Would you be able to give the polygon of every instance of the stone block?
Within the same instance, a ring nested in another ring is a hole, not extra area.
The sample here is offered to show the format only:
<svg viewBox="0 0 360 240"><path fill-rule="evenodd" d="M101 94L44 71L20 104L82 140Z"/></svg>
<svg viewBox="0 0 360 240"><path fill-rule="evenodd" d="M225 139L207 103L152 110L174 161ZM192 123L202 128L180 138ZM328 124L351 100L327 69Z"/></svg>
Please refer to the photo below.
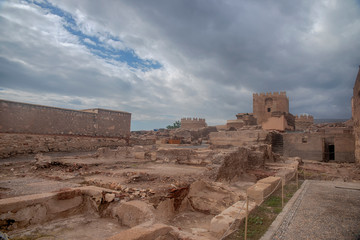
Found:
<svg viewBox="0 0 360 240"><path fill-rule="evenodd" d="M146 222L153 221L154 219L153 209L143 201L134 200L134 201L127 202L123 203L119 206L113 209L113 216L117 217L120 223L125 226L132 227L133 227Z"/></svg>
<svg viewBox="0 0 360 240"><path fill-rule="evenodd" d="M281 187L281 177L277 177L271 176L266 178L265 178L258 181L258 183L263 183L272 185L271 186L271 191L272 191L277 187Z"/></svg>
<svg viewBox="0 0 360 240"><path fill-rule="evenodd" d="M195 181L190 187L189 193L187 197L190 202L191 206L197 211L209 214L219 214L225 209L230 206L235 202L239 200L239 197L233 192L229 189L219 183L213 183L202 181Z"/></svg>
<svg viewBox="0 0 360 240"><path fill-rule="evenodd" d="M295 169L291 167L290 168L286 168L282 169L276 173L276 176L283 178L285 180L284 184L286 184L293 179L295 179L295 176L297 169Z"/></svg>
<svg viewBox="0 0 360 240"><path fill-rule="evenodd" d="M237 222L233 225L233 229L237 227L235 226L242 221L241 220L245 218L246 216L246 202L244 199L243 201L239 201L235 203L231 206L223 211L219 214L212 218L210 225L210 230L214 235L218 237L222 236L229 227L235 220ZM249 201L248 210L248 212L252 211L256 206L255 202L253 201Z"/></svg>
<svg viewBox="0 0 360 240"><path fill-rule="evenodd" d="M175 239L173 238L166 238L170 231L172 231L172 227L162 224L155 224L151 226L137 226L122 232L107 239L108 240L144 240L163 239Z"/></svg>
<svg viewBox="0 0 360 240"><path fill-rule="evenodd" d="M249 197L257 203L255 204L260 204L264 199L267 195L271 193L271 184L263 183L256 183L256 184L252 186L247 189L247 196Z"/></svg>
<svg viewBox="0 0 360 240"><path fill-rule="evenodd" d="M135 152L134 155L135 159L145 159L145 152Z"/></svg>

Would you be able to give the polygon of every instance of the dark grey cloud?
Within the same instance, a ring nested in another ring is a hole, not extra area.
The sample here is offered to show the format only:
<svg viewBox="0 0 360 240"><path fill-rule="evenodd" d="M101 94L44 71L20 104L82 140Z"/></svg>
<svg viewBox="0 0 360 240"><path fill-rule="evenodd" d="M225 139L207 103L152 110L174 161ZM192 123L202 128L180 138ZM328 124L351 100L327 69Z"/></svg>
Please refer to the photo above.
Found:
<svg viewBox="0 0 360 240"><path fill-rule="evenodd" d="M306 113L312 114L317 118L347 118L351 116L350 100L353 86L360 62L360 56L356 50L360 48L360 5L358 1L299 1L295 2L266 0L260 1L224 1L206 0L169 1L165 0L109 1L105 4L89 1L48 1L54 6L70 14L83 34L96 37L105 46L113 46L123 49L132 49L138 58L158 61L163 67L146 71L129 67L126 63L101 59L86 48L77 36L70 33L63 27L65 19L41 9L38 5L19 1L4 2L0 11L0 81L0 98L25 101L39 101L35 103L80 108L100 106L133 112L134 120L143 120L141 126L146 126L146 120L153 127L156 122L172 121L187 116L205 117L210 124L220 124L235 117L236 112L252 112L252 92L287 91L290 101L291 112L295 114ZM87 43L98 44L88 38ZM36 94L43 94L36 100Z"/></svg>

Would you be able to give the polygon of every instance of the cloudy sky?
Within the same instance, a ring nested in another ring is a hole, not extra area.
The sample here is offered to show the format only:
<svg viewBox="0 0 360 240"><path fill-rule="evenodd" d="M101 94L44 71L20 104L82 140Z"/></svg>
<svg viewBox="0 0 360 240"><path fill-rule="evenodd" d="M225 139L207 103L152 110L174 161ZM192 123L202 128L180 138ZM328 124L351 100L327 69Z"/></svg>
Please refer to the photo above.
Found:
<svg viewBox="0 0 360 240"><path fill-rule="evenodd" d="M11 100L73 109L102 108L132 112L132 130L159 128L171 124L182 117L205 117L209 125L224 124L227 119L235 119L235 113L252 112L252 92L286 91L290 101L290 112L294 114L308 113L317 118L351 118L351 102L352 90L360 62L360 0L319 0L315 1L263 0L125 0L89 1L59 0L37 1L0 1L0 98Z"/></svg>

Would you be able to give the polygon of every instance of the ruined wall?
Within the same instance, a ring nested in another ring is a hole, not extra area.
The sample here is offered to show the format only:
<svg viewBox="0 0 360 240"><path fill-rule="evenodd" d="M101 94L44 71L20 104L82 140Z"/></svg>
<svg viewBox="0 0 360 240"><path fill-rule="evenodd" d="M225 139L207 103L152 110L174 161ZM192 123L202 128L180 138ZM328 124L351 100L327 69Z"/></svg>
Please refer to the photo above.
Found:
<svg viewBox="0 0 360 240"><path fill-rule="evenodd" d="M205 119L199 118L182 118L181 121L181 129L197 129L205 127L207 127L207 125L205 121Z"/></svg>
<svg viewBox="0 0 360 240"><path fill-rule="evenodd" d="M354 148L355 148L353 135L350 129L346 128L336 128L328 129L324 129L320 132L312 133L287 133L283 134L283 148L284 156L289 157L294 157L298 156L304 159L321 161L324 159L324 155L327 151L325 148L325 143L329 143L334 146L335 150L334 160L338 162L355 162L354 153Z"/></svg>
<svg viewBox="0 0 360 240"><path fill-rule="evenodd" d="M286 97L286 92L276 92L272 93L262 93L258 94L258 93L253 94L253 114L254 116L257 120L257 124L261 124L269 118L271 117L271 113L276 111L281 112L289 113L289 100L287 96Z"/></svg>
<svg viewBox="0 0 360 240"><path fill-rule="evenodd" d="M209 138L209 140L210 144L215 145L224 146L228 145L237 146L241 146L252 145L260 143L265 143L268 139L267 140L268 134L268 132L261 130L242 130L240 131L232 131L218 132L214 132L210 133Z"/></svg>
<svg viewBox="0 0 360 240"><path fill-rule="evenodd" d="M295 118L295 130L297 131L301 131L305 130L309 127L314 123L314 119L313 116L309 115L299 115L301 116L296 115Z"/></svg>
<svg viewBox="0 0 360 240"><path fill-rule="evenodd" d="M119 138L101 137L76 136L64 135L40 135L32 134L4 133L0 133L0 158L4 158L12 156L19 154L27 154L43 152L60 152L83 151L88 151L95 150L100 147L113 147L124 146L128 143L123 139Z"/></svg>
<svg viewBox="0 0 360 240"><path fill-rule="evenodd" d="M360 164L360 67L359 65L359 70L356 79L353 90L352 105L352 116L354 124L354 128L355 148L355 158L357 163Z"/></svg>
<svg viewBox="0 0 360 240"><path fill-rule="evenodd" d="M255 125L257 124L257 120L256 119L253 115L254 114L248 113L238 113L236 116L238 120L240 120L244 121L244 124L247 125Z"/></svg>
<svg viewBox="0 0 360 240"><path fill-rule="evenodd" d="M42 134L67 135L93 136L116 137L130 137L130 132L131 114L126 112L122 112L100 109L94 109L82 111L43 106L16 102L0 100L0 132L5 133L19 133Z"/></svg>
<svg viewBox="0 0 360 240"><path fill-rule="evenodd" d="M279 117L271 117L267 119L268 120L262 123L262 128L265 130L273 130L284 131L287 129L289 129L289 127L286 120L284 115L283 115Z"/></svg>
<svg viewBox="0 0 360 240"><path fill-rule="evenodd" d="M226 127L226 129L234 128L235 129L240 129L244 126L246 125L244 121L240 119L235 119L237 120L227 120Z"/></svg>

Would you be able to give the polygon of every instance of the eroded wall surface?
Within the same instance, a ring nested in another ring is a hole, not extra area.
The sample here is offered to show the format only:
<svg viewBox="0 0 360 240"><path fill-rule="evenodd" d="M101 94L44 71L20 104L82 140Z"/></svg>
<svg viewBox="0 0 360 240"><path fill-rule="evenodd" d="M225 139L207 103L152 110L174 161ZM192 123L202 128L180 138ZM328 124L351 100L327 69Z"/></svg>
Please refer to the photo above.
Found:
<svg viewBox="0 0 360 240"><path fill-rule="evenodd" d="M100 109L81 111L44 106L8 101L0 100L0 132L5 133L19 133L42 134L65 135L99 136L110 137L130 137L130 132L131 114L126 112L122 112Z"/></svg>
<svg viewBox="0 0 360 240"><path fill-rule="evenodd" d="M306 130L309 127L314 123L314 119L313 116L309 115L299 115L301 116L296 115L295 118L295 130L300 131Z"/></svg>
<svg viewBox="0 0 360 240"><path fill-rule="evenodd" d="M83 151L90 151L98 149L100 147L113 147L124 146L128 143L123 139L118 138L102 137L97 137L61 135L38 135L36 134L0 133L0 158L5 158L13 156L19 154L27 154L43 152L60 152Z"/></svg>
<svg viewBox="0 0 360 240"><path fill-rule="evenodd" d="M207 125L205 119L199 118L182 118L181 121L181 129L187 129L191 130L192 129L198 129L202 128L207 127Z"/></svg>
<svg viewBox="0 0 360 240"><path fill-rule="evenodd" d="M352 116L354 124L354 128L355 146L355 156L356 162L360 164L360 67L359 65L359 70L357 76L353 90L352 107Z"/></svg>
<svg viewBox="0 0 360 240"><path fill-rule="evenodd" d="M304 159L322 161L324 158L324 154L326 151L325 147L325 143L329 143L333 145L335 149L335 153L334 160L340 162L355 162L354 151L355 145L353 135L349 129L337 128L338 129L325 130L321 132L313 133L287 133L283 134L283 148L284 156L289 157L300 157Z"/></svg>
<svg viewBox="0 0 360 240"><path fill-rule="evenodd" d="M268 132L261 130L243 130L239 131L234 131L214 132L210 133L209 138L209 142L213 145L217 145L224 146L228 145L237 146L242 146L255 144L260 143L265 143L267 140Z"/></svg>
<svg viewBox="0 0 360 240"><path fill-rule="evenodd" d="M100 109L93 109L81 111L29 104L0 100L0 159L18 154L36 153L41 152L74 151L85 151L94 150L100 147L112 147L121 146L129 142L130 134L131 114L126 112L122 112Z"/></svg>
<svg viewBox="0 0 360 240"><path fill-rule="evenodd" d="M253 94L253 113L254 117L257 119L257 124L261 124L271 117L272 112L290 113L289 112L289 100L287 96L286 97L286 92L276 92L272 93L264 93L256 94L258 93Z"/></svg>

